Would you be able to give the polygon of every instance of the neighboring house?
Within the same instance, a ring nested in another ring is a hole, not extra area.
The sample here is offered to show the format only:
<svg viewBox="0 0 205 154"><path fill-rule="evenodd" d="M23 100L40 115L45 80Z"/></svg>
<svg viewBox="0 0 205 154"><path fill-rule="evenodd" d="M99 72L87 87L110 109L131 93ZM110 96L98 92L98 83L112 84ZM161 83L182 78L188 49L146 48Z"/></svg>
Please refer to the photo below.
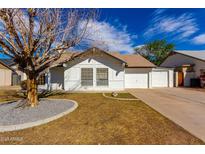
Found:
<svg viewBox="0 0 205 154"><path fill-rule="evenodd" d="M142 88L165 87L173 87L173 69L161 68L156 68L156 66L141 56L136 54L122 55L116 52L106 52L97 48L92 48L83 52L67 53L63 54L59 60L55 62L53 66L46 75L45 80L46 84L38 87L43 88L47 88L53 90L59 90L59 89L71 91L76 90L123 90L126 88Z"/></svg>
<svg viewBox="0 0 205 154"><path fill-rule="evenodd" d="M2 63L7 66L13 70L11 74L11 84L9 84L13 86L16 85L20 85L21 81L26 80L26 76L25 73L22 72L18 70L16 65L12 59L0 59L1 63Z"/></svg>
<svg viewBox="0 0 205 154"><path fill-rule="evenodd" d="M9 66L5 65L1 60L0 63L0 86L10 86L11 84L11 78L12 70Z"/></svg>
<svg viewBox="0 0 205 154"><path fill-rule="evenodd" d="M204 83L205 69L205 51L175 51L171 53L160 66L165 67L170 67L175 69L175 86L199 86L201 80L201 85L205 84Z"/></svg>

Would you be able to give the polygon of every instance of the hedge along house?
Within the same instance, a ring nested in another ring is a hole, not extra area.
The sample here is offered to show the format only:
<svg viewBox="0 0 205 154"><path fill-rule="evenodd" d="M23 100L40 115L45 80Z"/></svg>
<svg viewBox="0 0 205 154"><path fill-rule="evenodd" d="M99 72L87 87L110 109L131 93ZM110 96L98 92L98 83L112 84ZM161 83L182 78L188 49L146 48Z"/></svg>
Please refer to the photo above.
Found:
<svg viewBox="0 0 205 154"><path fill-rule="evenodd" d="M163 67L169 67L174 68L175 72L175 86L184 86L188 87L190 86L194 86L192 82L191 84L191 80L197 80L203 84L205 85L205 51L173 51L165 60L161 65Z"/></svg>
<svg viewBox="0 0 205 154"><path fill-rule="evenodd" d="M164 68L156 68L156 66L141 56L136 54L123 55L119 53L115 52L107 52L97 48L92 48L82 52L77 52L73 53L69 52L62 55L62 56L52 67L47 74L46 83L44 86L40 86L40 88L47 88L51 90L61 90L72 91L79 90L77 91L94 90L123 90L126 88L142 88L165 87L173 87L173 70Z"/></svg>

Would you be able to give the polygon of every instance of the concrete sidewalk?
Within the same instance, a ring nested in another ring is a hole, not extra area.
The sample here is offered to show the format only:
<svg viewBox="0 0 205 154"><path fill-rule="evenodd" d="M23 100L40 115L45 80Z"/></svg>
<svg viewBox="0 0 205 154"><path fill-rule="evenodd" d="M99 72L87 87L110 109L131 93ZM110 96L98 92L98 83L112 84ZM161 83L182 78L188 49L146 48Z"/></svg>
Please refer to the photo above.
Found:
<svg viewBox="0 0 205 154"><path fill-rule="evenodd" d="M160 89L134 89L126 90L129 92L133 95L140 99L153 108L165 116L191 133L205 142L205 92L202 92L193 90L189 90L181 88L162 88Z"/></svg>

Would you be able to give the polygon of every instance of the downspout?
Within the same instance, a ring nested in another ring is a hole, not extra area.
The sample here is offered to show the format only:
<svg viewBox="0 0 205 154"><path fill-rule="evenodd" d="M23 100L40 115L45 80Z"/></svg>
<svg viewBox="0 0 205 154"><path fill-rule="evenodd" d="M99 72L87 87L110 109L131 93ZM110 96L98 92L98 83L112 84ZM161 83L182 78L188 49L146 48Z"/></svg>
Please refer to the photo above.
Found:
<svg viewBox="0 0 205 154"><path fill-rule="evenodd" d="M124 70L123 81L123 91L125 88L125 69L126 63L123 63L122 66Z"/></svg>
<svg viewBox="0 0 205 154"><path fill-rule="evenodd" d="M47 90L50 91L51 91L51 78L50 69L48 69L47 75L48 81Z"/></svg>

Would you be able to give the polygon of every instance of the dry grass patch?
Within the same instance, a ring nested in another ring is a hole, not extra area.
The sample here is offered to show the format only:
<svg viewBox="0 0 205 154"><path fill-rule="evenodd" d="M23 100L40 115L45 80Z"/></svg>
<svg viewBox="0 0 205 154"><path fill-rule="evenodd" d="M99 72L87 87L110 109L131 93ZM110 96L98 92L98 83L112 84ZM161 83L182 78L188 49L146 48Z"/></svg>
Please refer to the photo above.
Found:
<svg viewBox="0 0 205 154"><path fill-rule="evenodd" d="M104 93L105 95L110 97L117 98L126 98L131 99L135 99L137 98L132 95L133 94L127 93L116 93L119 94L115 97L112 96L112 93Z"/></svg>
<svg viewBox="0 0 205 154"><path fill-rule="evenodd" d="M10 90L6 90L0 89L0 104L2 102L9 101L18 100L20 98L17 94L17 90L12 89Z"/></svg>
<svg viewBox="0 0 205 154"><path fill-rule="evenodd" d="M203 142L186 131L151 108L141 101L121 101L104 98L101 93L96 94L90 93L73 93L71 94L67 94L52 96L52 98L64 98L72 99L78 102L79 106L75 111L59 119L44 125L19 131L3 133L0 133L0 138L9 137L21 137L24 139L20 141L1 141L0 144L204 144Z"/></svg>

